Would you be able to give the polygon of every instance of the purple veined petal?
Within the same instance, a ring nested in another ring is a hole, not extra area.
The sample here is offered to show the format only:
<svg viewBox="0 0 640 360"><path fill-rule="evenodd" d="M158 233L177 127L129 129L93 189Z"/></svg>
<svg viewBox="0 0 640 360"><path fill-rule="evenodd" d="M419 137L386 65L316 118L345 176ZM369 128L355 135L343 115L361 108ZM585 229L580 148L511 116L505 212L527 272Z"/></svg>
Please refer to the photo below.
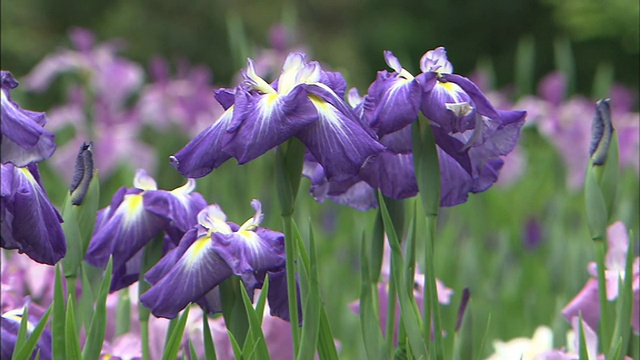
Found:
<svg viewBox="0 0 640 360"><path fill-rule="evenodd" d="M476 113L476 122L475 129L464 134L472 133L465 145L465 149L472 147L476 148L481 146L487 148L493 156L506 155L514 149L519 137L520 129L524 124L526 113L525 111L499 111L500 117L496 119L492 119Z"/></svg>
<svg viewBox="0 0 640 360"><path fill-rule="evenodd" d="M423 73L431 72L435 72L445 74L449 74L453 72L453 68L452 64L448 61L445 48L443 47L439 47L435 49L427 51L420 59L420 68Z"/></svg>
<svg viewBox="0 0 640 360"><path fill-rule="evenodd" d="M146 293L141 296L140 300L156 317L173 318L190 303L199 299L232 274L231 270L223 259L214 251L212 239L206 235L194 241L167 274L150 288Z"/></svg>
<svg viewBox="0 0 640 360"><path fill-rule="evenodd" d="M8 249L18 249L20 253L25 253L36 262L53 265L66 255L66 243L64 234L61 227L62 219L59 213L50 202L45 191L40 182L37 165L33 164L23 168L16 167L10 163L1 165L2 182L1 197L2 208L1 239L1 247Z"/></svg>
<svg viewBox="0 0 640 360"><path fill-rule="evenodd" d="M177 247L171 250L156 263L145 275L145 279L151 284L157 284L164 276L168 274L171 270L184 255L189 248L198 238L197 230L194 228L186 232L180 241Z"/></svg>
<svg viewBox="0 0 640 360"><path fill-rule="evenodd" d="M313 106L310 102L303 87L298 86L285 95L272 94L262 95L253 95L243 90L237 90L234 116L232 128L234 132L232 139L223 147L223 151L235 157L240 165L255 159L276 146L284 142L304 128L318 120Z"/></svg>
<svg viewBox="0 0 640 360"><path fill-rule="evenodd" d="M412 154L395 154L389 151L383 151L380 155L365 164L362 169L360 175L366 182L374 188L379 188L384 196L399 200L415 196L418 192L418 187L415 176Z"/></svg>
<svg viewBox="0 0 640 360"><path fill-rule="evenodd" d="M370 126L380 134L386 134L400 130L410 124L417 119L420 104L422 95L422 89L418 80L413 79L406 79L398 75L385 76L386 74L379 72L376 81L370 85L366 99L367 103L365 107L365 115L370 122Z"/></svg>
<svg viewBox="0 0 640 360"><path fill-rule="evenodd" d="M56 145L54 141L55 137L52 133L43 129L47 121L45 113L31 111L22 109L16 103L11 100L9 92L11 88L15 88L18 84L9 71L2 71L1 78L2 84L0 92L1 100L1 157L2 163L11 162L18 166L25 166L31 163L38 162L50 157L56 149Z"/></svg>
<svg viewBox="0 0 640 360"><path fill-rule="evenodd" d="M90 242L85 259L89 263L98 267L106 267L110 255L113 255L113 267L117 268L125 265L127 261L131 258L158 233L164 229L169 224L167 220L145 209L144 204L144 193L140 194L126 194L122 202L113 212L111 217L103 221L103 226L94 233Z"/></svg>
<svg viewBox="0 0 640 360"><path fill-rule="evenodd" d="M351 109L344 103L338 107L322 98L312 97L312 102L316 108L319 117L318 121L299 132L297 135L323 167L329 180L341 180L357 174L364 163L370 158L381 152L385 148L377 142L370 132L370 129L363 127ZM310 86L309 89L322 90L318 87Z"/></svg>
<svg viewBox="0 0 640 360"><path fill-rule="evenodd" d="M499 114L482 92L475 84L465 77L455 74L441 74L442 78L447 81L457 84L472 100L476 111L487 117L495 119L499 118Z"/></svg>
<svg viewBox="0 0 640 360"><path fill-rule="evenodd" d="M217 121L198 135L192 140L181 150L171 157L171 163L183 176L191 178L199 178L206 175L226 161L232 156L222 150L225 142L229 141L231 134L227 133L227 128L232 121L234 105L223 113Z"/></svg>
<svg viewBox="0 0 640 360"><path fill-rule="evenodd" d="M118 267L113 267L112 279L109 292L114 292L128 287L139 280L140 273L142 266L143 249L140 249L138 252Z"/></svg>
<svg viewBox="0 0 640 360"><path fill-rule="evenodd" d="M216 286L211 290L201 297L195 301L202 309L205 314L211 315L222 312L222 304L219 287Z"/></svg>

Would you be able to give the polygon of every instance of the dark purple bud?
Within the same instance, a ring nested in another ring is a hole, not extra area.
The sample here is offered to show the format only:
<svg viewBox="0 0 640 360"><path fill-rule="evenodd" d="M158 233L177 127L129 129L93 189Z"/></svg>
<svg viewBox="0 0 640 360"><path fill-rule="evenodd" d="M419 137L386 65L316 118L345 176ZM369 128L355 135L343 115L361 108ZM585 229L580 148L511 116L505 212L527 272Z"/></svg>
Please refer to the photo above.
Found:
<svg viewBox="0 0 640 360"><path fill-rule="evenodd" d="M93 155L92 151L93 145L92 141L88 143L84 142L81 146L76 159L76 163L70 189L71 201L73 205L81 205L82 202L86 194L93 175Z"/></svg>
<svg viewBox="0 0 640 360"><path fill-rule="evenodd" d="M468 304L468 302L470 298L470 292L468 287L463 290L461 302L458 311L458 316L455 329L456 333L460 329L466 308Z"/></svg>

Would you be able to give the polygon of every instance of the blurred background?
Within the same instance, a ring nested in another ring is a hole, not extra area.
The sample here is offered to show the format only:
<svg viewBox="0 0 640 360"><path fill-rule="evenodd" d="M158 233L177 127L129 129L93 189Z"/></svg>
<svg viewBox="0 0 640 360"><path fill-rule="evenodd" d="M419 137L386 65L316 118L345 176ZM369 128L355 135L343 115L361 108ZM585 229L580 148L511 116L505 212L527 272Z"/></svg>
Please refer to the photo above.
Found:
<svg viewBox="0 0 640 360"><path fill-rule="evenodd" d="M495 86L503 86L514 82L516 50L523 40L534 45L532 76L535 81L555 69L558 62L557 48L567 43L575 59L576 92L590 94L594 73L605 67L616 80L634 88L638 88L639 66L638 57L639 45L638 0L526 0L520 1L498 0L489 1L455 0L408 1L356 0L294 1L290 0L248 1L191 0L186 4L169 0L109 1L61 0L2 1L2 65L19 77L25 74L43 57L68 41L67 32L71 27L86 27L96 32L99 39L123 38L128 46L122 55L144 64L155 54L172 59L183 57L196 64L205 64L213 70L216 83L227 84L256 48L269 46L269 31L275 24L283 24L291 29L292 42L304 44L312 57L345 72L348 83L363 89L374 79L375 71L385 68L382 50L392 50L410 71L418 70L418 59L428 49L445 46L458 74L468 74L480 65L492 67L495 74Z"/></svg>
<svg viewBox="0 0 640 360"><path fill-rule="evenodd" d="M107 148L95 152L97 158L117 149L122 157L103 161L114 169L101 168L101 206L106 206L119 186L131 186L135 168L142 165L157 179L159 188L172 189L185 182L166 160L221 113L212 96L213 88L234 86L248 56L265 62L259 73L268 81L274 80L286 52L296 49L344 75L349 87L356 86L363 95L379 69L387 69L382 50L392 50L407 70L416 75L423 52L444 45L456 73L472 77L499 108L528 109L529 116L516 151L507 158L499 183L485 193L472 195L467 203L443 210L438 227L436 274L454 293L450 306L443 308L445 323L454 324L463 288L471 288L472 300L469 321L475 344L488 340L483 355L492 353L491 340L531 335L536 327L543 324L553 327L556 347L563 345L568 324L559 313L589 278L586 266L595 259L585 220L581 186L596 98L609 96L614 83L625 87L626 107L613 114L628 161L623 165L618 206L612 220L623 220L637 237L640 228L638 174L639 2L635 0L507 0L475 1L471 0L391 1L373 0L273 1L149 0L3 0L1 6L1 68L12 72L21 85L11 94L24 108L46 112L60 148L41 168L47 192L58 206L64 200L72 165L78 145L70 140L93 131L93 140ZM360 238L371 233L376 211L362 212L327 201L319 205L308 194L309 182L303 178L296 211L297 222L306 237L310 218L315 231L323 296L335 336L343 343L343 358L362 358L363 353L358 317L346 307L359 296ZM114 100L109 87L77 99L74 91L90 88L81 77L58 77L46 92L29 92L28 74L48 55L78 46L70 41L69 30L79 27L95 32L96 43L120 39L126 44L118 53L132 72L139 68L144 76ZM242 167L231 160L198 182L198 189L210 203L220 203L231 221L241 222L251 215L250 200L259 197L265 208L265 227L282 228L274 188L273 151ZM152 105L175 100L172 95L182 96L181 101L205 96L203 102L185 104L193 117L171 112L184 123L161 123ZM97 128L85 131L60 104L69 102ZM166 59L167 71L185 87L168 87L154 59ZM565 77L566 88L552 81L540 82L555 70ZM198 75L184 70L186 64L202 66ZM556 102L544 96L555 90L560 93ZM521 99L537 94L527 107ZM167 90L159 99L154 89ZM412 209L414 200L408 200L405 207ZM105 110L98 106L115 101ZM195 126L195 114L203 118Z"/></svg>

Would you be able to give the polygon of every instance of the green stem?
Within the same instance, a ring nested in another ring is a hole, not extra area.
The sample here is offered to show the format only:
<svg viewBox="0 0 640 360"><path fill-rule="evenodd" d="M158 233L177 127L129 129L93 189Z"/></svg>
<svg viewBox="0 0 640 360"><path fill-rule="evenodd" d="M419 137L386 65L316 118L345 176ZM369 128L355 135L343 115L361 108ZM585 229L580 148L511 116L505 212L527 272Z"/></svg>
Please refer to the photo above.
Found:
<svg viewBox="0 0 640 360"><path fill-rule="evenodd" d="M609 316L608 303L606 292L605 263L604 262L606 249L605 249L605 240L594 241L596 245L596 260L597 266L598 288L600 308L600 322L599 326L600 330L600 343L602 352L606 352L610 347L612 338L611 337L610 320Z"/></svg>
<svg viewBox="0 0 640 360"><path fill-rule="evenodd" d="M285 238L286 267L287 287L287 295L289 307L290 322L294 355L298 354L300 343L298 308L295 263L297 249L295 245L292 223L292 215L283 215Z"/></svg>
<svg viewBox="0 0 640 360"><path fill-rule="evenodd" d="M386 326L386 336L387 348L390 352L394 347L395 320L396 306L396 286L393 275L392 273L389 278L388 291L387 319ZM390 271L393 271L393 266L390 266ZM394 261L391 258L390 261ZM377 292L377 289L373 290Z"/></svg>
<svg viewBox="0 0 640 360"><path fill-rule="evenodd" d="M436 283L434 262L435 256L435 238L436 232L437 214L430 214L426 215L427 239L425 246L425 282L423 290L423 296L425 317L423 323L423 330L426 337L425 341L430 342L432 318L433 320L435 347L435 353L436 359L441 359L445 358L442 334L442 323L439 308Z"/></svg>
<svg viewBox="0 0 640 360"><path fill-rule="evenodd" d="M142 359L145 360L150 360L149 334L149 323L148 318L145 320L140 320L141 341L142 343Z"/></svg>

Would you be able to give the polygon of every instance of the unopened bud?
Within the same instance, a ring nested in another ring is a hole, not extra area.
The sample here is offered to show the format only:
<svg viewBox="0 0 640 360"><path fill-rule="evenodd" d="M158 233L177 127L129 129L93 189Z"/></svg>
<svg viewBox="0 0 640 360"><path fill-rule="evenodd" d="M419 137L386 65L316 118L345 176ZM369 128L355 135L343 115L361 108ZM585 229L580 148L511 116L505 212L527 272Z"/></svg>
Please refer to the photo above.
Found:
<svg viewBox="0 0 640 360"><path fill-rule="evenodd" d="M73 176L70 189L71 203L74 205L80 205L82 202L86 194L93 175L92 141L88 143L84 142L81 146L77 157Z"/></svg>
<svg viewBox="0 0 640 360"><path fill-rule="evenodd" d="M600 166L606 161L613 131L609 102L609 99L602 99L597 102L596 111L592 124L592 133L590 149L590 155L593 165Z"/></svg>

